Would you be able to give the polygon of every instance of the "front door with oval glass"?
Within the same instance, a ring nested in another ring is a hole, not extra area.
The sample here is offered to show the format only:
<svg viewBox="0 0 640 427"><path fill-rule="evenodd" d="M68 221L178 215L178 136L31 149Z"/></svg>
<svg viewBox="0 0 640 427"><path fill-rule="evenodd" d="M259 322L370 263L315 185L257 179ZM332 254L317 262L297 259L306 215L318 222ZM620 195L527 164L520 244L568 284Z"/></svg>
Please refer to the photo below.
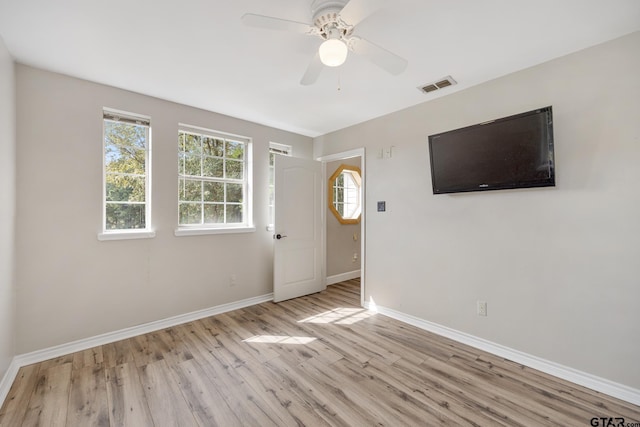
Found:
<svg viewBox="0 0 640 427"><path fill-rule="evenodd" d="M361 190L362 180L360 170L358 167L342 164L329 179L328 188L328 200L329 208L340 223L345 224L356 224L360 222L362 208L361 203Z"/></svg>

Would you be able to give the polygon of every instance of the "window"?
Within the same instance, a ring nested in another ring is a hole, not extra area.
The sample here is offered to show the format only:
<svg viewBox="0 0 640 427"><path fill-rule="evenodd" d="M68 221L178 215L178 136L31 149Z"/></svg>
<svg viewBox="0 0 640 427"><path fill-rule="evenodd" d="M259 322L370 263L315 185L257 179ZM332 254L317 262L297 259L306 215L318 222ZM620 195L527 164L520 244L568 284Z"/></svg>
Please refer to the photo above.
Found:
<svg viewBox="0 0 640 427"><path fill-rule="evenodd" d="M98 236L101 240L113 238L122 238L115 235L150 232L150 169L151 163L150 118L129 113L123 113L105 109L103 113L103 164L104 172L103 199L104 203L103 216L103 232ZM131 237L153 237L151 235L129 236Z"/></svg>
<svg viewBox="0 0 640 427"><path fill-rule="evenodd" d="M226 134L199 128L194 128L181 125L178 135L179 169L178 173L179 187L179 229L175 234L180 235L179 230L199 229L228 229L251 228L250 195L249 184L251 144L249 138Z"/></svg>
<svg viewBox="0 0 640 427"><path fill-rule="evenodd" d="M359 168L353 166L341 165L329 179L329 208L341 224L354 224L360 222L361 208L361 186L362 182Z"/></svg>
<svg viewBox="0 0 640 427"><path fill-rule="evenodd" d="M292 156L292 146L271 142L270 141L269 148L269 186L268 223L267 230L273 231L275 219L275 184L274 186L275 179L275 171L274 167L276 155Z"/></svg>

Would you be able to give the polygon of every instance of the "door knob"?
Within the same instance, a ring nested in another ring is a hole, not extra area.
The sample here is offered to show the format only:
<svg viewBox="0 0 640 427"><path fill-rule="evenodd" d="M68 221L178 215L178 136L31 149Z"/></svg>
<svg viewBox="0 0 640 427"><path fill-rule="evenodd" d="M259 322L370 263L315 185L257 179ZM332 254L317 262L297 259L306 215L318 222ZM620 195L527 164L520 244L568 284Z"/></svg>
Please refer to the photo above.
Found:
<svg viewBox="0 0 640 427"><path fill-rule="evenodd" d="M276 234L275 238L279 240L283 238L288 237L286 235Z"/></svg>

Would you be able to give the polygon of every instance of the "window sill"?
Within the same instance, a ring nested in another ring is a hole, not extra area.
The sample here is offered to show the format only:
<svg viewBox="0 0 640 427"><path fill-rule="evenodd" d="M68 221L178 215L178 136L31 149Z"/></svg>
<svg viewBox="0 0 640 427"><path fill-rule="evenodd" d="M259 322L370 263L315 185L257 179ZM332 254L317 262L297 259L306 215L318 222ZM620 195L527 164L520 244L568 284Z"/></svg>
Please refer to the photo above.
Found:
<svg viewBox="0 0 640 427"><path fill-rule="evenodd" d="M104 232L98 233L98 240L101 241L118 240L141 239L154 238L156 235L155 231L142 230L144 231L122 231Z"/></svg>
<svg viewBox="0 0 640 427"><path fill-rule="evenodd" d="M174 235L178 237L200 235L224 234L247 233L255 232L256 228L252 226L245 226L241 227L215 228L179 228L174 230Z"/></svg>

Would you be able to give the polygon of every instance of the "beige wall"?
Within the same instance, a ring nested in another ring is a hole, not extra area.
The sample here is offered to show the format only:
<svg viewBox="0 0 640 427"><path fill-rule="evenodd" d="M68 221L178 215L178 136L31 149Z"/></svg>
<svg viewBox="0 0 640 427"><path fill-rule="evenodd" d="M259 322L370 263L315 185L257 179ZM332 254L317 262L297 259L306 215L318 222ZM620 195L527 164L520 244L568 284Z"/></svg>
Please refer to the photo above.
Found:
<svg viewBox="0 0 640 427"><path fill-rule="evenodd" d="M23 353L189 312L272 292L272 235L267 231L268 141L292 145L296 156L312 157L312 139L225 116L25 66L17 65L17 266L18 296L17 351ZM257 232L244 234L174 237L177 220L177 131L179 122L251 137L254 144L254 218ZM152 239L98 242L97 233L101 230L102 164L102 107L107 107L151 116L153 161L152 223L158 235ZM230 286L230 275L237 275L237 286Z"/></svg>
<svg viewBox="0 0 640 427"><path fill-rule="evenodd" d="M14 64L13 60L5 46L1 37L0 39L0 205L0 380L3 377L15 353L15 295L14 260L15 242L14 238L15 218L15 149L16 145L15 130L15 87Z"/></svg>
<svg viewBox="0 0 640 427"><path fill-rule="evenodd" d="M361 224L341 224L330 210L327 208L327 232L326 236L327 240L327 276L329 277L358 270L360 270L360 265L361 245L360 241L361 235ZM360 163L361 157L347 159L326 163L326 176L329 177L343 164L355 166L360 168ZM357 254L357 259L354 263L353 257L354 253ZM357 234L357 241L352 237Z"/></svg>
<svg viewBox="0 0 640 427"><path fill-rule="evenodd" d="M315 139L315 155L322 156L359 147L367 141L367 221L366 300L373 299L378 304L613 381L640 388L640 181L640 32L627 36L460 92ZM432 195L427 140L429 135L549 105L553 105L557 178L556 188L498 191L436 196ZM375 155L377 149L390 144L395 145L392 159L378 160ZM476 300L488 301L488 317L476 316ZM387 200L387 213L376 213L375 201Z"/></svg>

